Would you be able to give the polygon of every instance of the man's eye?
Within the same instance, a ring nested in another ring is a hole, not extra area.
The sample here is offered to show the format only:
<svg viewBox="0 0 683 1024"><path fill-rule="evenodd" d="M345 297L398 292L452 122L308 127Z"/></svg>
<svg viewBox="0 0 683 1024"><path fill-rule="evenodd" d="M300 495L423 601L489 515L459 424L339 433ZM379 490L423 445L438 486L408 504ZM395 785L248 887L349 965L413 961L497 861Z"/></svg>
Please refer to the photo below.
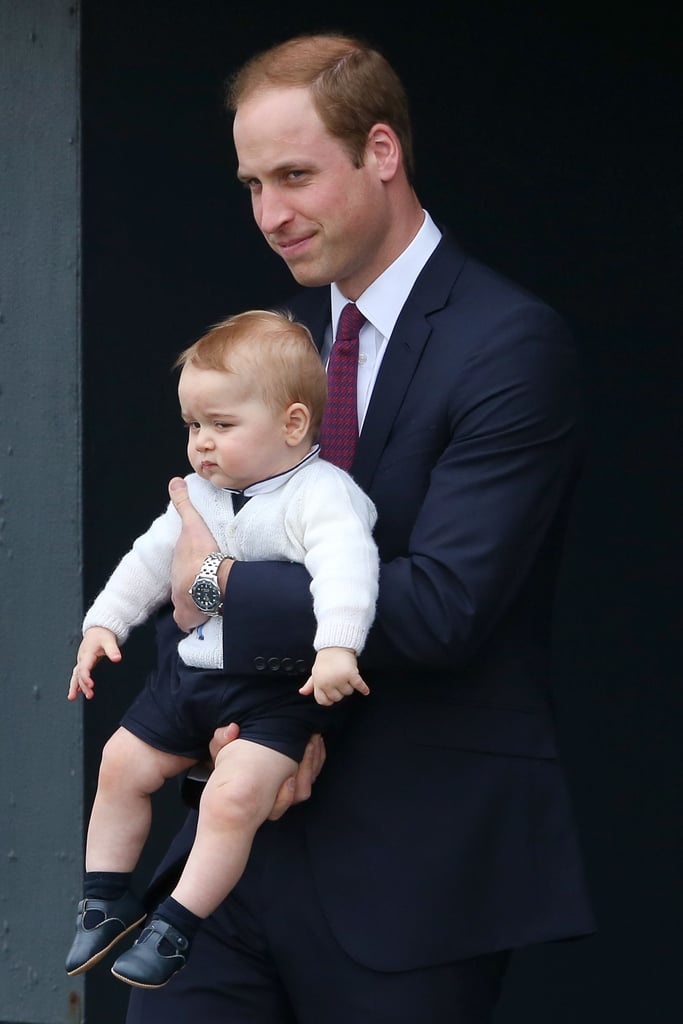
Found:
<svg viewBox="0 0 683 1024"><path fill-rule="evenodd" d="M191 422L183 421L183 426L185 430L190 431L195 431L199 429L199 423L195 422Z"/></svg>
<svg viewBox="0 0 683 1024"><path fill-rule="evenodd" d="M228 429L231 425L231 424L223 422L217 422L213 425L218 429Z"/></svg>

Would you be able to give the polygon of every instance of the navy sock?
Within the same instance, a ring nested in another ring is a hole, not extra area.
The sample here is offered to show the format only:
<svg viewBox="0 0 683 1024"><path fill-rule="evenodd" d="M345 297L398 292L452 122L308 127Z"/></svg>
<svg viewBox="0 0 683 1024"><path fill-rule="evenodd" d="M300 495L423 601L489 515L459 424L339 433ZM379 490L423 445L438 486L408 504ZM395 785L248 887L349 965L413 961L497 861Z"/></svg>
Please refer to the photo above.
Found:
<svg viewBox="0 0 683 1024"><path fill-rule="evenodd" d="M131 872L90 871L85 873L83 892L85 898L92 898L110 900L120 899L130 888L132 876Z"/></svg>
<svg viewBox="0 0 683 1024"><path fill-rule="evenodd" d="M179 931L188 941L188 947L187 954L189 954L192 942L204 920L189 910L169 895L155 910L152 916L161 918ZM159 947L161 952L174 952L173 948L164 949L168 944L162 939Z"/></svg>
<svg viewBox="0 0 683 1024"><path fill-rule="evenodd" d="M112 901L116 900L123 896L129 891L132 877L132 872L117 872L94 871L85 873L84 878L83 894L86 899L98 899ZM83 920L84 928L89 929L94 928L104 920L105 916L101 910L87 909Z"/></svg>

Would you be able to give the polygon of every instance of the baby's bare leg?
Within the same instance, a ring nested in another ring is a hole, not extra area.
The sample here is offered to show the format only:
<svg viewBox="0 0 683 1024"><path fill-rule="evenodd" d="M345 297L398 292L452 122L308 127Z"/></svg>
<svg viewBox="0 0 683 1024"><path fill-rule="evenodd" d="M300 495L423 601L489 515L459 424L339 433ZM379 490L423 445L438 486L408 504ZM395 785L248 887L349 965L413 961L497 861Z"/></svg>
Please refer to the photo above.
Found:
<svg viewBox="0 0 683 1024"><path fill-rule="evenodd" d="M124 728L119 728L106 744L103 752L96 795L90 819L86 848L86 871L130 872L134 869L148 835L151 823L151 794L158 790L165 781L194 765L197 760L157 751Z"/></svg>
<svg viewBox="0 0 683 1024"><path fill-rule="evenodd" d="M255 832L268 817L282 783L297 771L297 762L281 753L253 742L237 739L222 749L217 756L215 769L208 782L201 798L197 834L185 868L171 897L199 917L204 918L217 908L239 879L246 864Z"/></svg>

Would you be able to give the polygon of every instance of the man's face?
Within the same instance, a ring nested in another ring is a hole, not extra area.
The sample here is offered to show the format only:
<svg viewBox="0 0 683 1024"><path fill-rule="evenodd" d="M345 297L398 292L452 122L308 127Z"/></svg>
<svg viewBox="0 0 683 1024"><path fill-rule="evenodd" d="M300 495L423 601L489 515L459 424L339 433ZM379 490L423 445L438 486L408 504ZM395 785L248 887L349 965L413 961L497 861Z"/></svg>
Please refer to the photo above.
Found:
<svg viewBox="0 0 683 1024"><path fill-rule="evenodd" d="M272 249L284 259L297 282L305 286L327 285L334 280L347 297L354 300L387 266L386 239L391 221L390 203L371 147L367 148L364 165L357 169L341 142L329 134L316 111L307 88L270 88L251 97L239 105L234 122L234 140L239 164L238 177L250 191L255 221Z"/></svg>

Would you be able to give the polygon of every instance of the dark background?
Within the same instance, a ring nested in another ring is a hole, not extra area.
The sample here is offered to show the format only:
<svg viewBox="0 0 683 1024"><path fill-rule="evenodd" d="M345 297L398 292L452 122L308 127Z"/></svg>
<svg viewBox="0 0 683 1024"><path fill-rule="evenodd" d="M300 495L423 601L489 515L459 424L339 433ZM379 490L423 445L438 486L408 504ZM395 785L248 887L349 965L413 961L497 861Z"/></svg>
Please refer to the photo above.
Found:
<svg viewBox="0 0 683 1024"><path fill-rule="evenodd" d="M497 1020L502 1024L564 1024L608 1022L667 1024L680 1019L680 669L675 588L680 512L680 462L677 442L678 348L680 333L680 56L672 5L628 11L615 4L420 4L419 13L366 2L285 5L197 0L193 3L86 0L82 3L85 599L90 601L119 557L166 502L166 479L187 469L170 363L210 324L234 311L284 300L293 287L288 273L257 235L246 195L236 183L229 119L221 107L225 76L252 53L302 30L337 29L364 36L385 52L407 85L415 118L419 197L435 218L447 224L470 252L542 295L564 314L574 331L582 357L590 435L589 460L578 492L557 607L556 693L561 737L601 930L589 940L524 950L515 959ZM101 672L98 699L86 708L86 805L92 800L100 749L153 657L150 630L142 629L125 645L124 668ZM87 981L88 1024L122 1021L127 991L100 968ZM139 871L142 882L182 812L174 783L157 801L158 829Z"/></svg>

